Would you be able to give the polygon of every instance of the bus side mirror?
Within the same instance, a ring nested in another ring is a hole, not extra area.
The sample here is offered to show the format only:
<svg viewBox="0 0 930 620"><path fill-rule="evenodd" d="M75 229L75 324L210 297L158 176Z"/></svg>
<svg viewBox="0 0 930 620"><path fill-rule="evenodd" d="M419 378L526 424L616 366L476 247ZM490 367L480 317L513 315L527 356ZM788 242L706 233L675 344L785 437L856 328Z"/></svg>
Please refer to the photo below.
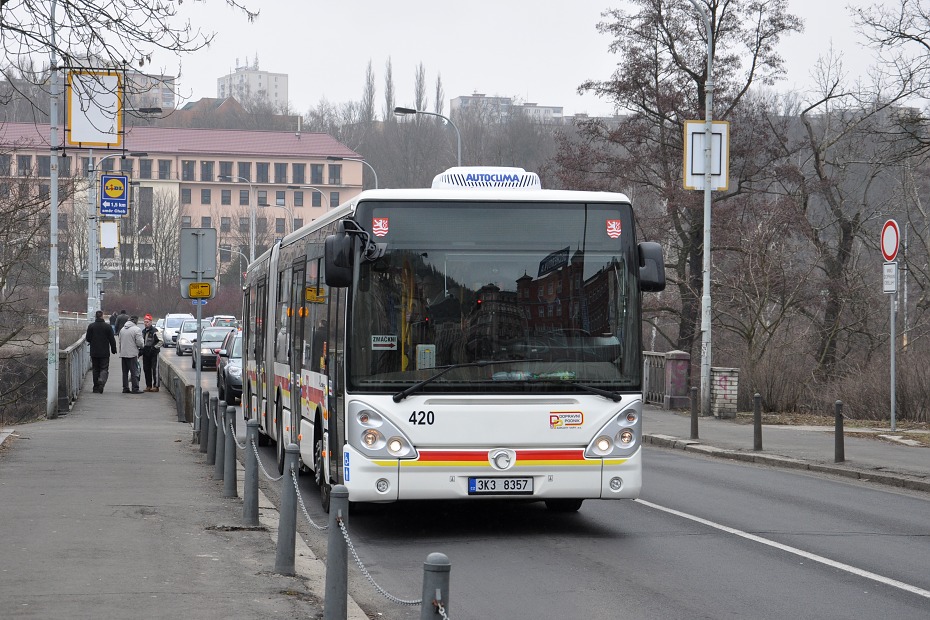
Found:
<svg viewBox="0 0 930 620"><path fill-rule="evenodd" d="M324 243L325 284L331 287L341 288L350 286L352 282L354 257L354 236L347 234L343 232L327 236Z"/></svg>
<svg viewBox="0 0 930 620"><path fill-rule="evenodd" d="M644 292L659 292L664 290L666 282L665 277L663 252L660 244L655 242L640 242L638 246L639 262L640 290Z"/></svg>

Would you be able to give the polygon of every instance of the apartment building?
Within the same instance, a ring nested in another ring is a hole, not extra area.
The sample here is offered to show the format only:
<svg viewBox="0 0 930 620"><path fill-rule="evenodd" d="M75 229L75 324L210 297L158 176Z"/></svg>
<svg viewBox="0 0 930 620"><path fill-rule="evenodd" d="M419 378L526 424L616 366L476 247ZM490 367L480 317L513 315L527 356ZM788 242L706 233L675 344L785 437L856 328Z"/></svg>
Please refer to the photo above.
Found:
<svg viewBox="0 0 930 620"><path fill-rule="evenodd" d="M329 158L359 158L358 154L326 134L266 131L141 127L127 129L121 150L65 147L59 160L59 176L62 183L76 181L72 198L63 202L60 211L61 244L67 244L69 232L86 229L88 214L87 180L93 166L95 178L102 174L124 174L130 177L130 216L119 218L121 243L115 248L100 248L100 269L126 271L128 263L134 272L147 271L158 248L152 233L167 226L217 228L221 262L234 261L249 253L249 227L253 209L256 221L256 256L277 239L315 219L329 209L356 196L363 188L363 163ZM48 124L8 123L0 125L0 199L8 197L27 176L40 195L49 194L50 164ZM174 204L173 220L165 218L165 208Z"/></svg>
<svg viewBox="0 0 930 620"><path fill-rule="evenodd" d="M270 72L259 69L257 57L251 65L246 58L245 66L239 66L236 58L237 66L233 71L217 79L217 98L235 97L238 101L246 101L252 98L256 98L272 105L279 109L288 106L289 86L288 74Z"/></svg>

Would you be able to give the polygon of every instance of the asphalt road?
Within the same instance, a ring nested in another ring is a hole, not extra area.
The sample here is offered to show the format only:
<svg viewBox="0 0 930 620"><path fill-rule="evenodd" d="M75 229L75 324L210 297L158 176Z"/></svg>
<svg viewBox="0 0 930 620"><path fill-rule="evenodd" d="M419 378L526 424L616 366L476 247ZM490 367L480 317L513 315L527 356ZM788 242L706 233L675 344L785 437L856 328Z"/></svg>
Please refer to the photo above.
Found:
<svg viewBox="0 0 930 620"><path fill-rule="evenodd" d="M639 501L586 501L578 514L552 514L540 503L488 502L474 503L424 502L351 507L348 530L360 557L375 582L395 598L419 599L424 561L431 552L444 552L452 562L450 616L454 618L584 618L588 619L777 618L927 617L930 606L930 577L925 568L930 553L930 496L846 480L714 459L648 446L646 450L644 493ZM419 607L403 606L380 595L350 559L350 593L369 615L387 620L419 618ZM299 485L311 519L326 523L312 477L303 475ZM327 534L312 529L298 511L299 532L319 558L326 556ZM275 473L273 447L259 449L266 470ZM276 503L280 484L262 481L263 491ZM204 387L215 393L215 372L204 371ZM186 357L181 367L194 376Z"/></svg>

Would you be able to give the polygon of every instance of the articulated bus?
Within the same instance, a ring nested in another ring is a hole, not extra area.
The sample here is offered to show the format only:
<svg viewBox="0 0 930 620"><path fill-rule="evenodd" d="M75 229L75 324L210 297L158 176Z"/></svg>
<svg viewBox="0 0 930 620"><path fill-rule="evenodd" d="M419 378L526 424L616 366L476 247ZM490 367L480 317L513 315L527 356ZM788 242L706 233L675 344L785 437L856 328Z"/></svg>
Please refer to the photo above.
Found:
<svg viewBox="0 0 930 620"><path fill-rule="evenodd" d="M244 301L246 364L243 416L259 421L261 443L276 442L279 471L283 471L286 445L298 445L301 469L313 472L326 511L333 484L346 485L351 502L388 502L412 499L462 499L507 498L542 501L553 511L577 511L585 499L637 498L642 484L642 291L661 291L665 284L662 250L656 242L636 242L634 213L628 197L618 193L542 190L537 175L518 168L456 168L439 174L430 188L368 190L279 241L248 267Z"/></svg>

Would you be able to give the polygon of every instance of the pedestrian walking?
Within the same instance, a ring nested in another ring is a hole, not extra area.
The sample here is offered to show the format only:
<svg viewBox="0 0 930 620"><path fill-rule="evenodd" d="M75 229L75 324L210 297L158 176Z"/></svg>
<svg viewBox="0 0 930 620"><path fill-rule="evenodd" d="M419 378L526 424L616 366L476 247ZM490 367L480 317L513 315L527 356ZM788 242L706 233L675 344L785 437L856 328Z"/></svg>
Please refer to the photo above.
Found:
<svg viewBox="0 0 930 620"><path fill-rule="evenodd" d="M111 329L114 334L116 333L116 322L118 317L118 313L114 310L110 316L109 321Z"/></svg>
<svg viewBox="0 0 930 620"><path fill-rule="evenodd" d="M143 339L142 356L143 368L146 386L144 391L149 392L159 392L158 365L158 357L162 344L157 330L152 323L153 318L151 314L146 314L143 319L144 325L142 332Z"/></svg>
<svg viewBox="0 0 930 620"><path fill-rule="evenodd" d="M116 319L115 326L115 333L117 336L124 325L130 318L126 311L127 310L120 310L120 312Z"/></svg>
<svg viewBox="0 0 930 620"><path fill-rule="evenodd" d="M85 339L89 344L90 354L92 365L93 393L102 393L108 378L108 371L110 354L117 354L116 341L112 327L107 324L103 317L103 311L99 310L95 312L95 320L87 328Z"/></svg>
<svg viewBox="0 0 930 620"><path fill-rule="evenodd" d="M143 394L139 387L139 365L138 361L143 344L142 330L135 324L139 317L133 316L126 321L118 332L119 352L122 366L121 370L122 374L123 393Z"/></svg>

